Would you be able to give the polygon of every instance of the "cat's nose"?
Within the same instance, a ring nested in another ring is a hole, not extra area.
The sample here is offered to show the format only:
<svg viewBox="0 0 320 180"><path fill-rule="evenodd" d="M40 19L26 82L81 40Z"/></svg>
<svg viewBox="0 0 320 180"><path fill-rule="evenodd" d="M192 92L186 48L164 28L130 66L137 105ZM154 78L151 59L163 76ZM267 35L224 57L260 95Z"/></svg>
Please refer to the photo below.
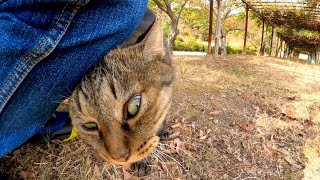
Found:
<svg viewBox="0 0 320 180"><path fill-rule="evenodd" d="M115 154L111 154L111 157L115 160L120 162L124 162L128 161L128 160L130 157L130 151L128 150L123 150L123 152Z"/></svg>

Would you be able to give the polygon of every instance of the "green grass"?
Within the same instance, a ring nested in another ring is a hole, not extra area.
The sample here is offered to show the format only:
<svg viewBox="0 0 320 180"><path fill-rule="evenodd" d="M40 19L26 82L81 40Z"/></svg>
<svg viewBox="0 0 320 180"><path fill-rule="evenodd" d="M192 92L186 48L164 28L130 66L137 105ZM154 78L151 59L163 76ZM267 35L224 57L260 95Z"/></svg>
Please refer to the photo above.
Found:
<svg viewBox="0 0 320 180"><path fill-rule="evenodd" d="M229 71L229 73L236 76L240 78L243 77L249 77L254 75L252 73L245 70L246 69L236 67L232 67Z"/></svg>

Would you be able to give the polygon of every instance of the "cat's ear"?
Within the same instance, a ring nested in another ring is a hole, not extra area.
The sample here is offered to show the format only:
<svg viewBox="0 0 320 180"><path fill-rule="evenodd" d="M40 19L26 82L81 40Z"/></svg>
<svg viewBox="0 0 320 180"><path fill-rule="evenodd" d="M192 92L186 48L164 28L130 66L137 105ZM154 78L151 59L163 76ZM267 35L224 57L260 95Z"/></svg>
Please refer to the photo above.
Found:
<svg viewBox="0 0 320 180"><path fill-rule="evenodd" d="M147 35L145 41L144 39L144 44L143 53L144 57L145 57L150 60L161 60L166 63L169 64L171 64L171 62L167 48L164 43L163 29L162 25L161 20L157 19L153 24Z"/></svg>

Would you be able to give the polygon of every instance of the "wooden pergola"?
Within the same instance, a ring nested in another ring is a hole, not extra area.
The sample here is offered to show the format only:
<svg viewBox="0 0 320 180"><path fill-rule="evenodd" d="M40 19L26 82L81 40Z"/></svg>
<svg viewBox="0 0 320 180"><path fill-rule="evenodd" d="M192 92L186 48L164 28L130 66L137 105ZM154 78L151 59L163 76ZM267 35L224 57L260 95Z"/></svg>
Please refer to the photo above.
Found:
<svg viewBox="0 0 320 180"><path fill-rule="evenodd" d="M242 0L245 6L246 10L245 33L243 50L246 52L247 33L248 25L248 14L250 10L257 15L261 19L262 23L262 30L260 50L260 55L264 55L265 35L265 23L272 27L272 32L270 42L270 50L269 55L272 55L273 38L274 34L274 28L278 27L283 28L287 28L289 32L277 33L278 40L275 55L277 56L280 47L284 46L287 48L286 51L288 53L287 58L291 50L292 52L294 48L302 49L309 53L309 57L313 58L319 61L320 36L316 37L309 37L299 36L292 34L288 33L294 29L302 29L311 31L320 32L320 4L319 0L273 0ZM282 45L284 41L285 45Z"/></svg>

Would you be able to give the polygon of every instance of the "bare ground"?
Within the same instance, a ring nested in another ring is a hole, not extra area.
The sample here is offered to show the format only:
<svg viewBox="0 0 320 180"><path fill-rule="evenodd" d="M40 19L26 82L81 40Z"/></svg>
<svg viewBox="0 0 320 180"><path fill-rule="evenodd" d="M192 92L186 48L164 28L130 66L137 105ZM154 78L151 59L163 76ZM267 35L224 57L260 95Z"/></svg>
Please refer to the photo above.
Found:
<svg viewBox="0 0 320 180"><path fill-rule="evenodd" d="M216 59L201 57L175 57L174 64L177 76L175 95L171 112L167 119L170 126L170 136L164 140L152 157L147 161L151 162L149 174L139 179L320 179L320 66L304 64L298 62L266 57L239 55L228 55ZM27 144L0 160L0 170L10 174L12 179L136 179L139 177L129 173L122 167L104 162L95 152L80 141L66 143L57 142L41 145Z"/></svg>

